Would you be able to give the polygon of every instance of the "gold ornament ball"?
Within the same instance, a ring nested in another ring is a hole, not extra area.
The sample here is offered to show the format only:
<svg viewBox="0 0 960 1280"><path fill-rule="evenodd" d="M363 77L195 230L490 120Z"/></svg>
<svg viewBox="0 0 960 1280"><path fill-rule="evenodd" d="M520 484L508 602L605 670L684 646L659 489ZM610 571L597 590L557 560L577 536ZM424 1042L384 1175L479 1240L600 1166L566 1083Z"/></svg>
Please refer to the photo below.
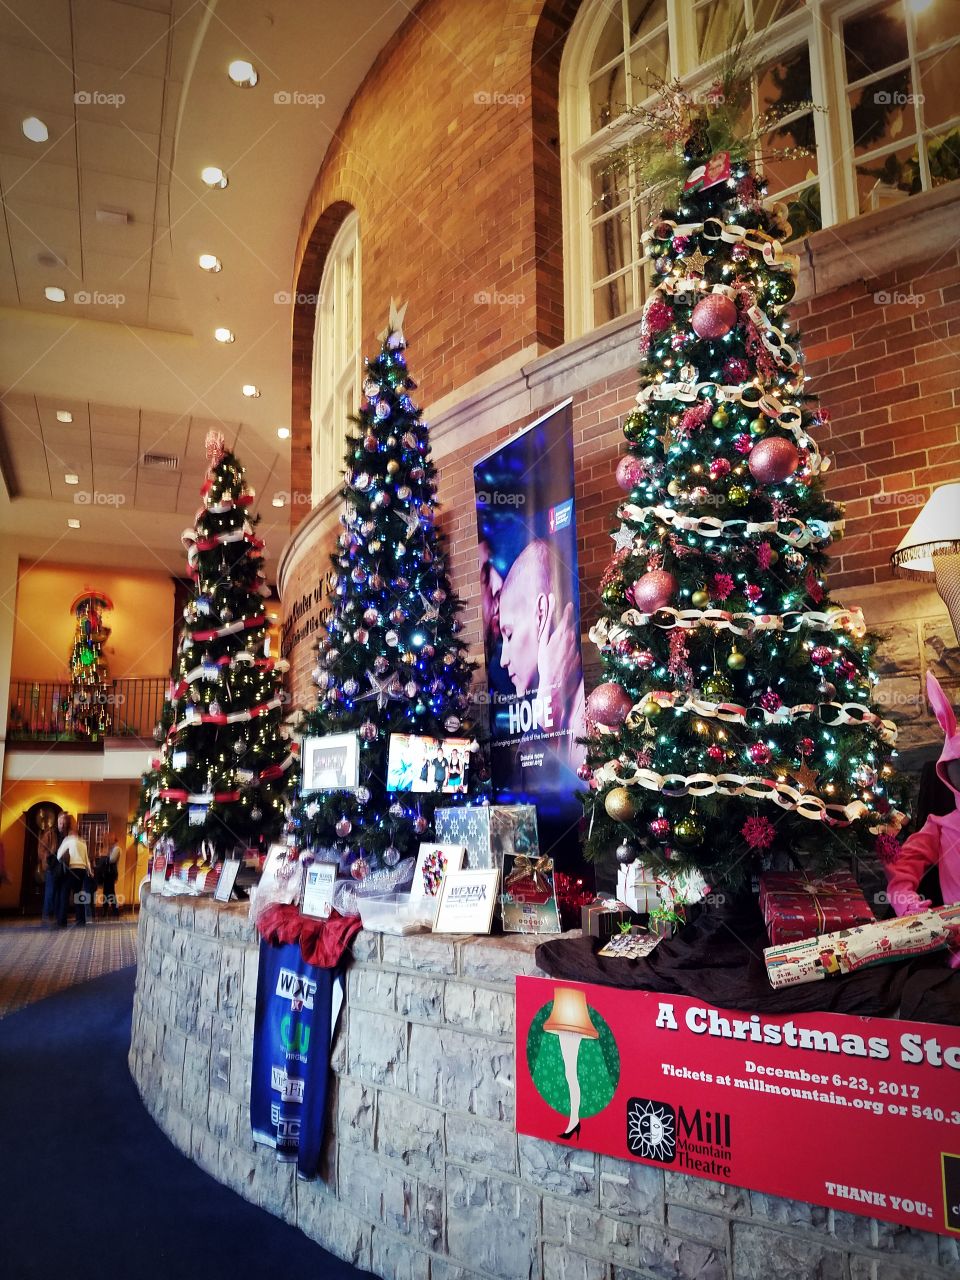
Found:
<svg viewBox="0 0 960 1280"><path fill-rule="evenodd" d="M691 604L696 608L706 608L709 604L709 593L705 590L701 589L692 593L691 600Z"/></svg>
<svg viewBox="0 0 960 1280"><path fill-rule="evenodd" d="M617 583L610 583L602 589L601 594L604 605L612 609L617 608L622 609L626 603L622 585Z"/></svg>
<svg viewBox="0 0 960 1280"><path fill-rule="evenodd" d="M749 427L750 433L756 435L762 435L767 429L767 425L766 420L762 417L757 417L750 422Z"/></svg>
<svg viewBox="0 0 960 1280"><path fill-rule="evenodd" d="M726 665L729 669L738 671L743 669L746 664L746 659L744 655L737 650L733 650L728 657Z"/></svg>
<svg viewBox="0 0 960 1280"><path fill-rule="evenodd" d="M714 701L721 701L730 697L734 691L730 681L719 672L714 672L701 683L701 692L704 698Z"/></svg>
<svg viewBox="0 0 960 1280"><path fill-rule="evenodd" d="M740 506L746 505L749 500L749 495L747 489L741 485L732 485L728 492L728 497L730 502L735 505Z"/></svg>
<svg viewBox="0 0 960 1280"><path fill-rule="evenodd" d="M722 429L727 424L729 416L727 410L721 406L713 414L711 420L713 426L718 429Z"/></svg>
<svg viewBox="0 0 960 1280"><path fill-rule="evenodd" d="M703 841L705 832L703 826L695 816L690 815L678 820L674 828L674 837L677 843L683 847L690 848L700 845Z"/></svg>
<svg viewBox="0 0 960 1280"><path fill-rule="evenodd" d="M395 459L391 459L387 464L386 470L389 475L394 475L398 473L400 469L400 465Z"/></svg>
<svg viewBox="0 0 960 1280"><path fill-rule="evenodd" d="M676 497L680 495L682 491L681 485L675 480L671 480L667 486L667 491L670 496Z"/></svg>
<svg viewBox="0 0 960 1280"><path fill-rule="evenodd" d="M627 787L619 786L609 790L604 800L604 806L607 814L616 821L623 822L629 822L635 817L636 809L632 795Z"/></svg>
<svg viewBox="0 0 960 1280"><path fill-rule="evenodd" d="M663 709L659 702L654 699L648 699L643 704L641 708L641 713L647 720L656 720L662 713Z"/></svg>

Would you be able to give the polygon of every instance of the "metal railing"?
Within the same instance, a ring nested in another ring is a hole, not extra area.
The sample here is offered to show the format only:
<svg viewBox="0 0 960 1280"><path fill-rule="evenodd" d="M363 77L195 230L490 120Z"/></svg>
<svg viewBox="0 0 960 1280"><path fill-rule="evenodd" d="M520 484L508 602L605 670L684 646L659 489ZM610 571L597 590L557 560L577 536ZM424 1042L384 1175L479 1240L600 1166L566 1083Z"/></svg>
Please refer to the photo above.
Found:
<svg viewBox="0 0 960 1280"><path fill-rule="evenodd" d="M99 695L87 693L75 695L70 682L37 681L20 679L11 681L7 733L8 741L24 742L29 741L83 743L112 737L129 738L152 738L162 710L164 691L168 683L166 676L110 680ZM104 731L95 739L74 732L73 723L74 696L93 700L104 709Z"/></svg>

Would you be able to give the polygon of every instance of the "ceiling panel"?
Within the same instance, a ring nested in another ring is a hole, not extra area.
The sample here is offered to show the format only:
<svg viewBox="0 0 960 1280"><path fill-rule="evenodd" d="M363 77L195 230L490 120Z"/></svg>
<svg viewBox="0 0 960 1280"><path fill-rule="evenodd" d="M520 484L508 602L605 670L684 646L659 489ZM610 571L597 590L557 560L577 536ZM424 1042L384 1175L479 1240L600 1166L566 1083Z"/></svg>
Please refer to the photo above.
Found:
<svg viewBox="0 0 960 1280"><path fill-rule="evenodd" d="M45 204L76 211L78 204L77 178L75 166L55 163L36 157L4 155L0 154L0 183L6 200Z"/></svg>
<svg viewBox="0 0 960 1280"><path fill-rule="evenodd" d="M102 60L90 61L79 58L76 63L77 114L80 119L96 120L112 125L117 124L139 131L159 134L163 115L164 81L155 77L102 64Z"/></svg>
<svg viewBox="0 0 960 1280"><path fill-rule="evenodd" d="M47 397L38 397L36 403L40 422L44 430L56 430L59 425L56 415L57 411L67 411L73 414L72 429L84 435L89 433L90 419L87 402L64 397L51 398Z"/></svg>
<svg viewBox="0 0 960 1280"><path fill-rule="evenodd" d="M45 0L39 5L36 0L5 0L0 7L0 42L8 42L56 52L69 58L72 46L69 0Z"/></svg>
<svg viewBox="0 0 960 1280"><path fill-rule="evenodd" d="M27 108L25 115L35 111L39 116L45 107L64 113L70 113L73 103L74 88L73 69L70 58L42 48L25 46L0 45L0 84L5 98L25 104Z"/></svg>
<svg viewBox="0 0 960 1280"><path fill-rule="evenodd" d="M170 16L134 5L115 3L111 0L73 0L75 46L77 59L101 61L124 72L135 71L142 75L163 77L166 65L166 53L170 27Z"/></svg>
<svg viewBox="0 0 960 1280"><path fill-rule="evenodd" d="M149 182L156 181L158 159L158 135L127 129L118 123L113 125L82 117L77 124L81 167Z"/></svg>

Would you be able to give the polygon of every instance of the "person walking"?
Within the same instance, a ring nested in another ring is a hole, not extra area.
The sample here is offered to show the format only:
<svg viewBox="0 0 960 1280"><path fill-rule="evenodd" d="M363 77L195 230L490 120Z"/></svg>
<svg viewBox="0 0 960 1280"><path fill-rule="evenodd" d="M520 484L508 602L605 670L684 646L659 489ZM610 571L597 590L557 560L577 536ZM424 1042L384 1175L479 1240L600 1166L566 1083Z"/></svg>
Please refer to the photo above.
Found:
<svg viewBox="0 0 960 1280"><path fill-rule="evenodd" d="M42 921L55 925L59 922L61 896L66 893L66 872L58 857L59 847L68 832L68 814L60 811L55 819L51 816L48 826L42 828L38 844L38 859L42 860L41 864L44 877L44 893L41 917Z"/></svg>
<svg viewBox="0 0 960 1280"><path fill-rule="evenodd" d="M114 832L107 832L104 852L98 859L98 880L104 895L103 911L105 915L119 916L119 907L116 891L119 874L119 864L121 856L121 848Z"/></svg>
<svg viewBox="0 0 960 1280"><path fill-rule="evenodd" d="M86 903L89 893L86 889L87 882L93 879L86 842L75 832L72 815L66 815L67 832L58 850L58 858L65 871L64 887L59 905L58 927L66 927L69 899L73 897L76 926L86 925Z"/></svg>

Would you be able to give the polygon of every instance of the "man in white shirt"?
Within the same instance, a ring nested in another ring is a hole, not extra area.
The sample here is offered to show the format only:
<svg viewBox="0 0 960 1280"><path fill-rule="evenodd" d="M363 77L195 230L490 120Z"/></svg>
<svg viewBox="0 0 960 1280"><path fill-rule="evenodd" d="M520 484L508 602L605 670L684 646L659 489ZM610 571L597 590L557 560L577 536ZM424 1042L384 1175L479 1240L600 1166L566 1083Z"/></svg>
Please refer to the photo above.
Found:
<svg viewBox="0 0 960 1280"><path fill-rule="evenodd" d="M66 834L59 847L57 855L63 866L65 874L58 912L58 927L66 927L69 901L72 895L75 912L75 925L86 925L86 900L88 893L86 886L88 880L93 879L86 842L75 832L73 815L66 815Z"/></svg>

